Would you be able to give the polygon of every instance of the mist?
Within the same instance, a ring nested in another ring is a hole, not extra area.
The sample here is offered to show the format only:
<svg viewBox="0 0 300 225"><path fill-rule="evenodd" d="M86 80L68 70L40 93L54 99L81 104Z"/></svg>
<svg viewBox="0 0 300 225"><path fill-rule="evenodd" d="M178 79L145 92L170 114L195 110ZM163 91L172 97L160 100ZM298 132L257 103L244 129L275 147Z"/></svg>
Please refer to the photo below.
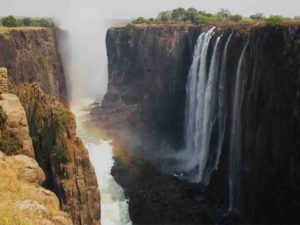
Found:
<svg viewBox="0 0 300 225"><path fill-rule="evenodd" d="M99 0L51 0L53 1L39 0L0 0L1 5L0 12L0 16L6 16L11 14L17 16L44 17L50 17L54 18L59 27L67 31L68 33L67 43L62 43L62 45L68 46L68 59L64 59L66 72L69 76L69 87L71 94L72 103L74 104L81 99L87 98L100 101L104 95L107 87L107 63L105 43L105 36L107 28L113 25L116 21L125 20L129 20L139 16L150 17L155 17L160 11L169 10L179 7L194 7L200 10L211 12L215 12L222 8L228 8L234 13L240 13L244 15L250 15L257 12L263 12L267 15L274 14L281 14L287 16L297 16L299 3L297 0L283 1L275 0L229 0L225 1L213 0L168 0L164 1L156 0L149 1L143 0L126 0L128 1L114 0L107 1ZM269 7L271 3L272 7Z"/></svg>

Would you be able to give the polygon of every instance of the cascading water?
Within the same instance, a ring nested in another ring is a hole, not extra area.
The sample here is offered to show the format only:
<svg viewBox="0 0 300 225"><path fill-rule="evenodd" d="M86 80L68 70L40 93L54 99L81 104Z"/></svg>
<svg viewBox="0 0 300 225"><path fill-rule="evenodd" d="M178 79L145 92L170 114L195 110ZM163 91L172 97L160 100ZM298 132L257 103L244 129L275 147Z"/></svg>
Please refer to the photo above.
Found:
<svg viewBox="0 0 300 225"><path fill-rule="evenodd" d="M243 49L239 60L237 70L235 84L233 104L232 120L230 142L230 162L229 171L229 212L238 212L240 207L239 206L240 187L241 153L241 86L241 82L242 64L243 66L246 51L249 42L248 41Z"/></svg>
<svg viewBox="0 0 300 225"><path fill-rule="evenodd" d="M227 56L227 52L233 33L229 35L224 47L223 53L220 55L220 41L223 36L214 37L214 27L208 31L201 34L198 39L194 53L193 62L189 72L186 90L187 94L185 128L185 137L186 145L184 153L189 160L184 168L184 172L188 173L188 178L192 181L208 185L213 171L218 169L222 149L226 126L225 93ZM230 131L229 174L229 212L239 213L239 209L241 157L241 94L242 86L241 82L242 70L249 41L244 47L238 61L235 80L232 109L231 114L231 124L229 124ZM212 54L209 54L209 45L213 46Z"/></svg>
<svg viewBox="0 0 300 225"><path fill-rule="evenodd" d="M90 159L95 169L96 174L101 194L101 225L133 225L129 217L128 203L124 195L124 191L121 186L117 184L113 177L111 176L110 172L113 165L113 159L112 146L106 141L101 140L97 134L97 128L95 129L91 123L89 116L89 110L88 108L90 101L84 103L79 105L79 107L73 107L73 111L76 116L77 122L77 127L78 135L83 141L85 145L89 152Z"/></svg>
<svg viewBox="0 0 300 225"><path fill-rule="evenodd" d="M217 169L221 152L224 135L225 125L224 94L227 48L233 34L229 35L224 48L223 54L220 54L221 48L220 43L222 36L216 37L213 44L213 53L209 56L209 46L213 39L215 27L199 36L194 52L193 62L189 72L186 89L187 95L185 129L185 144L186 142L185 152L189 159L188 166L185 167L185 172L189 173L189 179L195 182L199 182L208 185L212 172Z"/></svg>

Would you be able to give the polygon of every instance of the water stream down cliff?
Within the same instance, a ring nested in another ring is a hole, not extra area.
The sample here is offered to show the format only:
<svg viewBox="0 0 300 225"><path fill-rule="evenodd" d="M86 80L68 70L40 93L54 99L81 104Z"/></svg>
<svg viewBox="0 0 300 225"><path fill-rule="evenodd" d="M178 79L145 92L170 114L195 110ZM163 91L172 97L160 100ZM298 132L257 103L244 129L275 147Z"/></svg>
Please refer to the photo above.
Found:
<svg viewBox="0 0 300 225"><path fill-rule="evenodd" d="M212 173L218 169L223 142L227 116L223 106L228 105L229 98L225 98L224 90L226 78L227 51L233 32L228 36L223 37L223 33L219 34L213 39L215 32L215 26L209 30L200 34L197 43L195 47L193 61L189 73L186 88L187 96L185 116L185 152L187 159L183 167L189 179L194 182L201 183L206 186L210 184L209 183ZM229 187L229 211L235 212L239 212L240 177L241 163L241 95L242 87L241 76L246 51L249 42L248 40L242 51L236 67L236 73L232 99L232 108L228 115L231 120L231 124L229 124L230 136L229 173L228 179ZM226 39L223 54L221 54L220 39ZM211 54L209 54L209 45L213 45Z"/></svg>
<svg viewBox="0 0 300 225"><path fill-rule="evenodd" d="M96 174L100 189L101 197L101 225L132 225L132 222L130 220L128 210L128 204L127 200L124 195L124 191L122 187L116 183L114 179L111 175L111 169L114 163L113 156L112 147L108 141L101 140L97 134L97 130L92 129L93 126L89 118L89 104L92 101L79 101L83 103L76 107L73 107L73 111L77 118L78 134L82 139L84 141L85 145L89 152L90 159L95 169Z"/></svg>

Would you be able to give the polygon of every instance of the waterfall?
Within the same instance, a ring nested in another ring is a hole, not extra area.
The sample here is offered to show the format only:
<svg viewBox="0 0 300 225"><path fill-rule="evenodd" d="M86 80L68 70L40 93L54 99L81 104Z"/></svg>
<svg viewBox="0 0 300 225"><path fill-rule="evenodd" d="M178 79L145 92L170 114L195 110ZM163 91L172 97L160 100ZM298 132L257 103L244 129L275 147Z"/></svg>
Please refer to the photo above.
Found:
<svg viewBox="0 0 300 225"><path fill-rule="evenodd" d="M247 47L249 42L248 41L243 49L238 63L236 76L234 93L232 119L231 129L230 144L230 149L229 184L229 212L238 212L239 208L240 183L241 157L241 75L242 71L241 71L244 60Z"/></svg>
<svg viewBox="0 0 300 225"><path fill-rule="evenodd" d="M213 39L215 27L208 31L200 34L194 52L193 61L189 73L186 88L187 97L185 115L185 152L188 155L189 161L185 167L185 171L188 175L190 180L208 185L212 173L218 166L223 141L225 126L224 93L226 66L228 45L233 34L230 34L227 40L222 54L220 54L221 50L221 35ZM209 54L209 45L213 43L213 49L212 54Z"/></svg>
<svg viewBox="0 0 300 225"><path fill-rule="evenodd" d="M95 169L96 174L101 194L101 225L132 225L129 215L128 202L125 196L123 188L116 182L111 174L111 169L114 163L113 156L112 147L108 141L101 140L98 130L91 121L89 115L90 115L89 106L93 101L86 101L81 99L80 104L73 107L72 111L76 114L78 136L82 139L89 152L90 159Z"/></svg>
<svg viewBox="0 0 300 225"><path fill-rule="evenodd" d="M226 111L225 110L225 86L226 80L227 50L233 34L233 31L229 36L225 44L224 51L223 49L222 57L220 73L218 79L219 84L218 85L218 103L217 107L218 132L217 130L218 134L217 146L213 149L210 151L215 151L215 155L214 153L215 158L211 163L211 164L207 169L207 174L208 179L207 184L212 174L212 173L218 169L220 160L225 132Z"/></svg>

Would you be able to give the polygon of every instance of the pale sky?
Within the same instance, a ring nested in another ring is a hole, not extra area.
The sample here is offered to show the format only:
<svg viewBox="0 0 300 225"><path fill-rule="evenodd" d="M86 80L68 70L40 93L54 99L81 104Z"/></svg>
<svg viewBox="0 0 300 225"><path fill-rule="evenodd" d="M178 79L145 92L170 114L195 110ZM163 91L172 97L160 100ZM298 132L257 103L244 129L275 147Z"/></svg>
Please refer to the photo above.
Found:
<svg viewBox="0 0 300 225"><path fill-rule="evenodd" d="M106 22L111 19L129 19L140 16L149 17L155 17L160 11L171 10L175 8L182 7L187 8L194 7L200 10L213 13L217 11L221 8L229 9L232 13L239 13L246 16L259 12L263 12L266 16L278 14L291 17L300 16L300 0L104 0L4 0L0 0L0 16L14 15L19 16L42 16L54 17L59 21L59 25L70 32L72 62L69 69L70 71L73 90L72 94L74 99L81 97L100 98L105 92L107 81L107 64L105 42L105 35L107 28L111 25Z"/></svg>
<svg viewBox="0 0 300 225"><path fill-rule="evenodd" d="M49 15L51 16L56 15L60 17L68 14L70 10L75 14L76 10L79 14L81 8L91 8L105 18L130 18L140 15L151 16L155 16L159 11L172 9L178 7L192 7L210 12L214 12L222 8L227 8L233 12L248 15L258 12L265 12L266 15L273 14L279 14L289 16L295 16L300 14L299 10L300 2L299 0L104 0L25 0L0 0L0 14L4 15L8 14L25 15L35 15L40 16Z"/></svg>

